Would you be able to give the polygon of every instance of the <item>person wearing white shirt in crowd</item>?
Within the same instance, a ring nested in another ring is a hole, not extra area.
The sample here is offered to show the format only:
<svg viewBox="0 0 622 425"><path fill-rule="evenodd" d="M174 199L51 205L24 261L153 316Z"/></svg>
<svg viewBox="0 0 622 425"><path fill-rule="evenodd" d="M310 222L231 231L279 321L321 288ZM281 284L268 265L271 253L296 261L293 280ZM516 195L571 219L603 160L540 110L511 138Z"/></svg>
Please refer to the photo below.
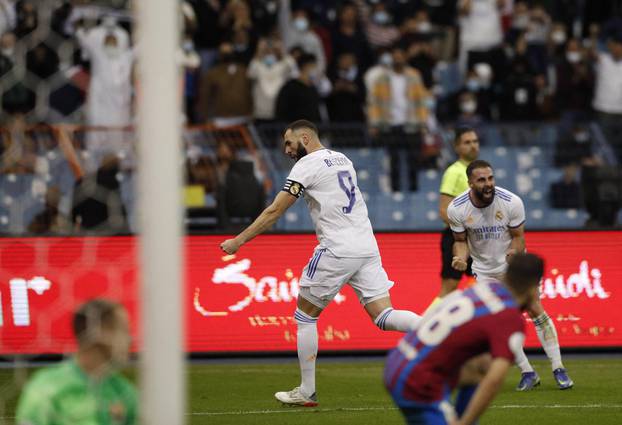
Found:
<svg viewBox="0 0 622 425"><path fill-rule="evenodd" d="M280 32L286 49L288 50L295 46L299 46L307 53L312 54L316 57L318 72L323 75L326 70L326 58L323 45L319 37L311 28L309 16L307 11L303 9L299 9L292 12L291 7L291 0L281 0L278 18Z"/></svg>
<svg viewBox="0 0 622 425"><path fill-rule="evenodd" d="M86 166L96 165L103 156L108 153L120 153L129 151L128 133L117 129L131 124L132 97L133 93L132 76L135 55L127 43L127 33L118 26L111 27L108 23L103 26L97 27L89 31L79 28L76 33L80 47L90 60L91 66L91 74L86 105L86 119L89 126L117 127L116 131L102 131L98 130L90 131L87 135L87 149L91 155L92 164Z"/></svg>
<svg viewBox="0 0 622 425"><path fill-rule="evenodd" d="M473 259L472 271L478 282L484 282L502 279L507 269L509 260L513 255L525 252L525 241L524 234L525 212L523 202L518 196L507 190L496 186L492 167L487 161L475 160L468 165L466 172L470 188L454 198L447 208L447 216L454 238L452 268L461 271L466 271L469 256ZM574 385L563 366L557 333L554 322L547 314L538 298L525 308L535 326L537 335L551 364L555 381L560 389L569 389ZM516 355L516 364L522 371L521 380L515 390L519 391L529 391L540 384L540 378L531 365L522 349Z"/></svg>
<svg viewBox="0 0 622 425"><path fill-rule="evenodd" d="M495 58L490 57L484 61L482 55L487 56L494 55L500 48L503 41L503 32L501 24L501 10L505 4L505 0L460 0L458 5L459 9L459 26L460 30L459 63L463 76L466 72L470 62L494 62ZM478 58L468 59L475 54ZM498 69L495 69L495 74L498 74ZM490 64L495 68L495 64Z"/></svg>
<svg viewBox="0 0 622 425"><path fill-rule="evenodd" d="M607 52L598 52L598 58L596 68L596 76L594 97L592 105L597 114L597 118L608 141L612 146L617 156L618 161L622 162L622 33L611 35L607 42Z"/></svg>
<svg viewBox="0 0 622 425"><path fill-rule="evenodd" d="M288 79L294 75L297 69L296 63L292 57L283 53L282 43L278 40L270 39L261 39L258 44L256 54L249 66L248 73L248 77L252 80L253 86L253 117L257 120L273 120L275 116L276 99L281 88Z"/></svg>

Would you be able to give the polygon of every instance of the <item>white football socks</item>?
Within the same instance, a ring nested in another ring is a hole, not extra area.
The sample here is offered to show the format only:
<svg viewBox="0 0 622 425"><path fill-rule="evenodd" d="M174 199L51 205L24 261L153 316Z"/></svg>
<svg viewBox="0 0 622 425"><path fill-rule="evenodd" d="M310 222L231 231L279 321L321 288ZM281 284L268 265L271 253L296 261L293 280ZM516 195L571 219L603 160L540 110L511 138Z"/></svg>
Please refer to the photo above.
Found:
<svg viewBox="0 0 622 425"><path fill-rule="evenodd" d="M408 332L412 330L417 326L421 319L421 316L406 310L395 310L390 307L382 311L376 318L374 322L381 330L394 330L404 332Z"/></svg>
<svg viewBox="0 0 622 425"><path fill-rule="evenodd" d="M529 361L525 353L523 348L521 346L521 348L516 354L516 365L520 368L522 374L523 373L533 372L534 370Z"/></svg>
<svg viewBox="0 0 622 425"><path fill-rule="evenodd" d="M536 330L537 335L545 352L551 363L552 369L553 370L563 367L558 337L555 326L551 318L544 312L533 320Z"/></svg>
<svg viewBox="0 0 622 425"><path fill-rule="evenodd" d="M301 381L300 390L304 396L309 397L315 393L315 369L318 347L318 342L317 319L308 315L297 308L294 315L297 326L297 350L301 373Z"/></svg>

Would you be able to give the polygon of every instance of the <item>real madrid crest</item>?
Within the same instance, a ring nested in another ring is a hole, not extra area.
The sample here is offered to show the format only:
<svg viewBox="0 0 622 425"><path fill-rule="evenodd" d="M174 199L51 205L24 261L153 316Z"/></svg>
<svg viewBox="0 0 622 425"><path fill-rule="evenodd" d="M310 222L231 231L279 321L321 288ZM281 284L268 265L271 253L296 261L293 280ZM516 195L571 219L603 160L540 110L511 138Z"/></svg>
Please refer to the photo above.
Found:
<svg viewBox="0 0 622 425"><path fill-rule="evenodd" d="M298 183L292 183L292 184L290 187L289 191L292 195L296 196L299 194L300 190L300 184Z"/></svg>
<svg viewBox="0 0 622 425"><path fill-rule="evenodd" d="M499 221L501 221L503 218L504 217L502 212L500 211L496 211L495 216L495 218Z"/></svg>

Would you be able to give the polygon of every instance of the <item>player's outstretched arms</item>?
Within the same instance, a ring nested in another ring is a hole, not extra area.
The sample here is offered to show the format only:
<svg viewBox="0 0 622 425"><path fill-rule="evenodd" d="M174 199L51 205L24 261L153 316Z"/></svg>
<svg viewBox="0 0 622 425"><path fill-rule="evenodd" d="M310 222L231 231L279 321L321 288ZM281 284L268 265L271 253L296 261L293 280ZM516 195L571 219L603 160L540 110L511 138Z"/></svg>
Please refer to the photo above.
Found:
<svg viewBox="0 0 622 425"><path fill-rule="evenodd" d="M454 423L449 425L469 425L475 422L488 406L503 384L506 375L511 365L510 361L505 358L499 357L494 359L491 363L487 373L479 384L477 389L466 410L462 417Z"/></svg>
<svg viewBox="0 0 622 425"><path fill-rule="evenodd" d="M297 198L285 191L281 191L277 195L271 205L267 207L251 225L234 238L226 240L220 244L221 249L228 254L235 254L243 244L251 240L258 235L264 232L274 225L289 207L294 204Z"/></svg>

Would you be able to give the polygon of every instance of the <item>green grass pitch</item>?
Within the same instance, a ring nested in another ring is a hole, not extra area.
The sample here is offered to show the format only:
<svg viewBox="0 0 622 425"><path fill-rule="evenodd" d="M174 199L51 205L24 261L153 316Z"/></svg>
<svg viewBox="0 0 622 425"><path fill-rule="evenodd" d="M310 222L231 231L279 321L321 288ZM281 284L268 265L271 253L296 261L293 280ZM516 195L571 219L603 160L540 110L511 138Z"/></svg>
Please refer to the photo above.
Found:
<svg viewBox="0 0 622 425"><path fill-rule="evenodd" d="M312 409L283 407L273 397L273 392L290 389L298 383L298 367L296 361L270 362L255 362L251 360L240 363L190 364L187 369L187 380L189 387L187 406L187 424L243 424L294 424L298 425L315 424L325 425L336 424L403 424L401 415L394 407L381 382L383 361L320 361L317 370L317 387L320 406ZM513 390L519 378L519 371L514 367L507 379L503 389L481 420L480 424L567 425L575 424L622 425L622 358L595 358L566 360L565 364L575 383L575 388L561 392L555 385L548 362L541 360L533 361L534 366L541 376L542 384L532 392L518 393ZM0 381L4 410L0 424L11 424L15 406L14 391L6 391L11 385L13 370L0 370Z"/></svg>

